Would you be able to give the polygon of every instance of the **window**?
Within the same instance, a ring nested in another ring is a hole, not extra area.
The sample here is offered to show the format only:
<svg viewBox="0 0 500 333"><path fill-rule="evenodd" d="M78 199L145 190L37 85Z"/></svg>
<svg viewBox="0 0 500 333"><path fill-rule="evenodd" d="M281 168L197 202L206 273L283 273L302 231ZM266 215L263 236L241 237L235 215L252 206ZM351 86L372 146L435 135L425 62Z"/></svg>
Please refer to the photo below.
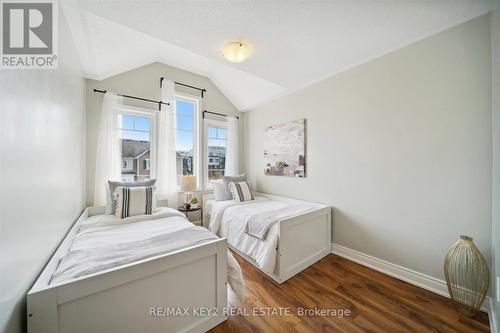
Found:
<svg viewBox="0 0 500 333"><path fill-rule="evenodd" d="M211 181L220 179L224 176L226 163L227 133L227 123L221 119L205 118L201 127L200 99L180 94L175 96L174 110L176 121L175 125L177 181L180 187L182 175L189 174L196 175L202 184L209 187ZM130 182L147 180L154 176L156 167L155 160L156 151L155 122L157 111L128 106L124 106L119 117L119 133L122 151L121 170L122 181Z"/></svg>
<svg viewBox="0 0 500 333"><path fill-rule="evenodd" d="M177 184L180 185L182 175L188 175L186 174L197 175L197 170L196 163L198 163L197 158L198 147L197 140L197 126L198 106L199 104L197 99L192 99L187 97L177 96L175 101L176 121L176 154L177 158L176 162L177 168Z"/></svg>
<svg viewBox="0 0 500 333"><path fill-rule="evenodd" d="M152 135L152 119L150 116L135 114L127 114L119 115L119 122L120 126L119 130L121 142L122 154L122 166L121 171L122 177L122 181L137 181L148 180L150 176L151 141ZM141 166L141 160L143 163Z"/></svg>
<svg viewBox="0 0 500 333"><path fill-rule="evenodd" d="M225 169L225 161L227 142L227 130L223 123L217 123L209 121L206 128L207 138L207 153L208 157L207 170L207 182L208 184L213 180L221 179L224 175Z"/></svg>
<svg viewBox="0 0 500 333"><path fill-rule="evenodd" d="M123 159L122 157L122 171L127 171L133 170L133 161L130 159Z"/></svg>

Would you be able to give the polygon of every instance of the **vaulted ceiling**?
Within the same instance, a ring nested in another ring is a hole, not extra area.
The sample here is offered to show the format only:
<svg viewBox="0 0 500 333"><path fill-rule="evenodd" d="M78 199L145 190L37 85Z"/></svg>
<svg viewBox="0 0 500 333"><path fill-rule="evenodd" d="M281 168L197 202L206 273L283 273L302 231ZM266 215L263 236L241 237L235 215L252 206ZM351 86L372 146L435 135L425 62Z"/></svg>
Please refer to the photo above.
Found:
<svg viewBox="0 0 500 333"><path fill-rule="evenodd" d="M300 89L326 78L486 13L492 8L491 0L404 0L256 1L225 1L97 0L65 0L61 2L77 45L86 77L99 80L153 62L160 62L205 76L211 79L239 110L245 111L272 99ZM242 39L252 47L252 56L242 64L232 64L222 57L222 49L226 42Z"/></svg>

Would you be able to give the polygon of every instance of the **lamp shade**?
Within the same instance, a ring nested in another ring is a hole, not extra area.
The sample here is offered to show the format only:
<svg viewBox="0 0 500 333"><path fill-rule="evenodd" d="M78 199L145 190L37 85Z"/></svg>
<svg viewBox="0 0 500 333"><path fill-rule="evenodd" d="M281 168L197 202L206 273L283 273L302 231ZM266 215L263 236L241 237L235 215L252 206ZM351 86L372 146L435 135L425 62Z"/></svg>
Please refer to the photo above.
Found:
<svg viewBox="0 0 500 333"><path fill-rule="evenodd" d="M192 192L196 190L197 180L196 181L196 176L192 175L183 175L181 179L181 191L188 192Z"/></svg>

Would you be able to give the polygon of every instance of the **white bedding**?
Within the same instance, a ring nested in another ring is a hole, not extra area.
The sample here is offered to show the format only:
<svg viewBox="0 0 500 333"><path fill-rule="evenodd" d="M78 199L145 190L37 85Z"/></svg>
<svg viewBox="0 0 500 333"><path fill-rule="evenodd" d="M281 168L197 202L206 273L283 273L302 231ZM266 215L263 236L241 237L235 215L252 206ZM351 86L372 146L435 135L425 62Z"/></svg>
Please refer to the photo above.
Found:
<svg viewBox="0 0 500 333"><path fill-rule="evenodd" d="M216 201L214 200L206 200L204 204L204 210L205 214L210 215L212 214L213 205L214 205Z"/></svg>
<svg viewBox="0 0 500 333"><path fill-rule="evenodd" d="M211 233L206 229L194 225L187 220L185 216L176 210L168 208L158 208L150 215L137 216L121 219L111 215L98 215L90 218L83 222L75 236L68 252L61 258L58 266L52 277L50 284L59 283L90 274L144 259L171 252L217 239L217 236ZM228 253L228 273L229 282L237 294L241 294L243 287L239 265Z"/></svg>
<svg viewBox="0 0 500 333"><path fill-rule="evenodd" d="M299 201L295 202L288 202L272 200L258 195L253 201L242 202L232 201L217 201L213 203L209 230L221 237L227 238L229 244L253 259L262 271L270 274L274 272L276 261L276 257L279 233L279 223L272 223L267 231L266 237L262 239L252 236L245 232L248 226L248 222L262 214L265 213L266 218L270 219L274 212L275 221L281 220L296 215L318 208L316 204Z"/></svg>

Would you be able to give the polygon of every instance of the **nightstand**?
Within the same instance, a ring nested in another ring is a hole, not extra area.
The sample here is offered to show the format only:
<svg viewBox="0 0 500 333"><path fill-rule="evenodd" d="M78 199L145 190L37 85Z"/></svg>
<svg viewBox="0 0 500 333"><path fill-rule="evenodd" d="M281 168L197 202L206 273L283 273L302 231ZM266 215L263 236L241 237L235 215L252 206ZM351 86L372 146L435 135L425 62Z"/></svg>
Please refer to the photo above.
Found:
<svg viewBox="0 0 500 333"><path fill-rule="evenodd" d="M201 207L193 208L186 209L184 206L177 207L179 211L184 213L186 217L189 221L189 216L187 215L191 212L200 211L201 213L201 218L200 225L203 226L203 210Z"/></svg>

